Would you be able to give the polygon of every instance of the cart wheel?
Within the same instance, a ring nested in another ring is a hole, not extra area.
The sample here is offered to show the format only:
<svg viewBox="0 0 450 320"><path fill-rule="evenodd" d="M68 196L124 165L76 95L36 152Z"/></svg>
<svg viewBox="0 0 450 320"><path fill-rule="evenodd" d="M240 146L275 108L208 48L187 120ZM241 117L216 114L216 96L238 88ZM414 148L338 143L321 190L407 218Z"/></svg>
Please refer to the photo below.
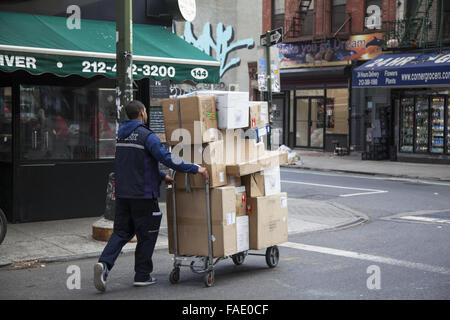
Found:
<svg viewBox="0 0 450 320"><path fill-rule="evenodd" d="M205 284L206 287L210 287L214 285L214 272L213 270L206 273L204 280Z"/></svg>
<svg viewBox="0 0 450 320"><path fill-rule="evenodd" d="M277 266L279 259L279 251L277 246L273 246L266 249L266 261L267 265L271 268L273 268Z"/></svg>
<svg viewBox="0 0 450 320"><path fill-rule="evenodd" d="M234 255L232 255L232 261L233 261L235 265L242 265L244 262L245 258L245 254L243 253L238 253Z"/></svg>
<svg viewBox="0 0 450 320"><path fill-rule="evenodd" d="M180 269L178 268L174 268L171 272L169 278L170 283L173 284L177 284L180 279Z"/></svg>

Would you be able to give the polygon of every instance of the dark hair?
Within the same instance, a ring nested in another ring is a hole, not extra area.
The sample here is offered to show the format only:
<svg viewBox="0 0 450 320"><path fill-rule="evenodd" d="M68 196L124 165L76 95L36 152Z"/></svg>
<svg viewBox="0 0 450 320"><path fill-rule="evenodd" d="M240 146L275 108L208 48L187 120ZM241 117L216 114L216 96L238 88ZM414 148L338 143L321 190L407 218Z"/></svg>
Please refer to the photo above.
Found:
<svg viewBox="0 0 450 320"><path fill-rule="evenodd" d="M145 109L145 107L143 103L137 100L134 100L130 102L125 106L125 111L128 118L131 120L137 119L141 110L144 109Z"/></svg>

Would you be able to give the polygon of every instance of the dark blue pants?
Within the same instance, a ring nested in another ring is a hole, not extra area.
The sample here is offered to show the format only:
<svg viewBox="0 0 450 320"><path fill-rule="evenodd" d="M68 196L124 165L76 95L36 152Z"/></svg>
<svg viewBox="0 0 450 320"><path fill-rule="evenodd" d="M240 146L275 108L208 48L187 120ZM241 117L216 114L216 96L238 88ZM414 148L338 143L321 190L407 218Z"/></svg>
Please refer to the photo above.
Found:
<svg viewBox="0 0 450 320"><path fill-rule="evenodd" d="M116 206L114 224L114 230L102 254L99 259L99 262L103 262L107 264L110 270L113 266L124 245L132 239L136 233L137 238L137 243L135 253L135 281L144 281L148 280L153 269L152 256L159 232L160 225L162 216L159 207L157 199L130 199L116 198L115 203Z"/></svg>

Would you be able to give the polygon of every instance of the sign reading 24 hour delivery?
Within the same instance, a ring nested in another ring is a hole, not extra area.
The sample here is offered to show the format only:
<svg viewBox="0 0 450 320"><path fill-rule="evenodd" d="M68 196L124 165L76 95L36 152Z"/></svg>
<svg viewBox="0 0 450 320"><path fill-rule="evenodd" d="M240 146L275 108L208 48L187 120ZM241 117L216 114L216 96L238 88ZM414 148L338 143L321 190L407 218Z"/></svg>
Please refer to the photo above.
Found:
<svg viewBox="0 0 450 320"><path fill-rule="evenodd" d="M450 85L450 51L431 54L411 54L381 55L357 68L353 72L353 87L379 87L402 86L418 86L441 85Z"/></svg>

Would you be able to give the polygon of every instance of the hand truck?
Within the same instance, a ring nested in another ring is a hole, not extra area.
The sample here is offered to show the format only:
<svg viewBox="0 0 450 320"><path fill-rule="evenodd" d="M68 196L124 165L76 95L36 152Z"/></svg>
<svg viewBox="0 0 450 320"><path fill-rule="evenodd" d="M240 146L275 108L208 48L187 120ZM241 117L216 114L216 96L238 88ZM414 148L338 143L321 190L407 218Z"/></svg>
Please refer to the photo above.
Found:
<svg viewBox="0 0 450 320"><path fill-rule="evenodd" d="M210 195L210 183L207 179L205 182L206 202L206 210L208 245L208 256L194 256L180 255L178 249L178 236L177 229L176 190L175 186L172 186L172 194L173 224L173 242L174 246L173 269L169 276L170 283L175 284L179 282L180 278L180 271L181 267L189 267L193 273L200 274L204 274L204 283L206 287L210 287L214 285L215 275L214 268L219 261L227 259L228 257L223 257L213 258L213 240L211 222ZM264 256L267 264L271 268L277 267L279 260L279 250L276 245L266 248L266 254L253 253L249 253L248 250L234 254L230 256L235 265L242 265L247 255ZM190 193L189 175L186 175L186 191ZM171 177L175 178L175 171L170 170Z"/></svg>

